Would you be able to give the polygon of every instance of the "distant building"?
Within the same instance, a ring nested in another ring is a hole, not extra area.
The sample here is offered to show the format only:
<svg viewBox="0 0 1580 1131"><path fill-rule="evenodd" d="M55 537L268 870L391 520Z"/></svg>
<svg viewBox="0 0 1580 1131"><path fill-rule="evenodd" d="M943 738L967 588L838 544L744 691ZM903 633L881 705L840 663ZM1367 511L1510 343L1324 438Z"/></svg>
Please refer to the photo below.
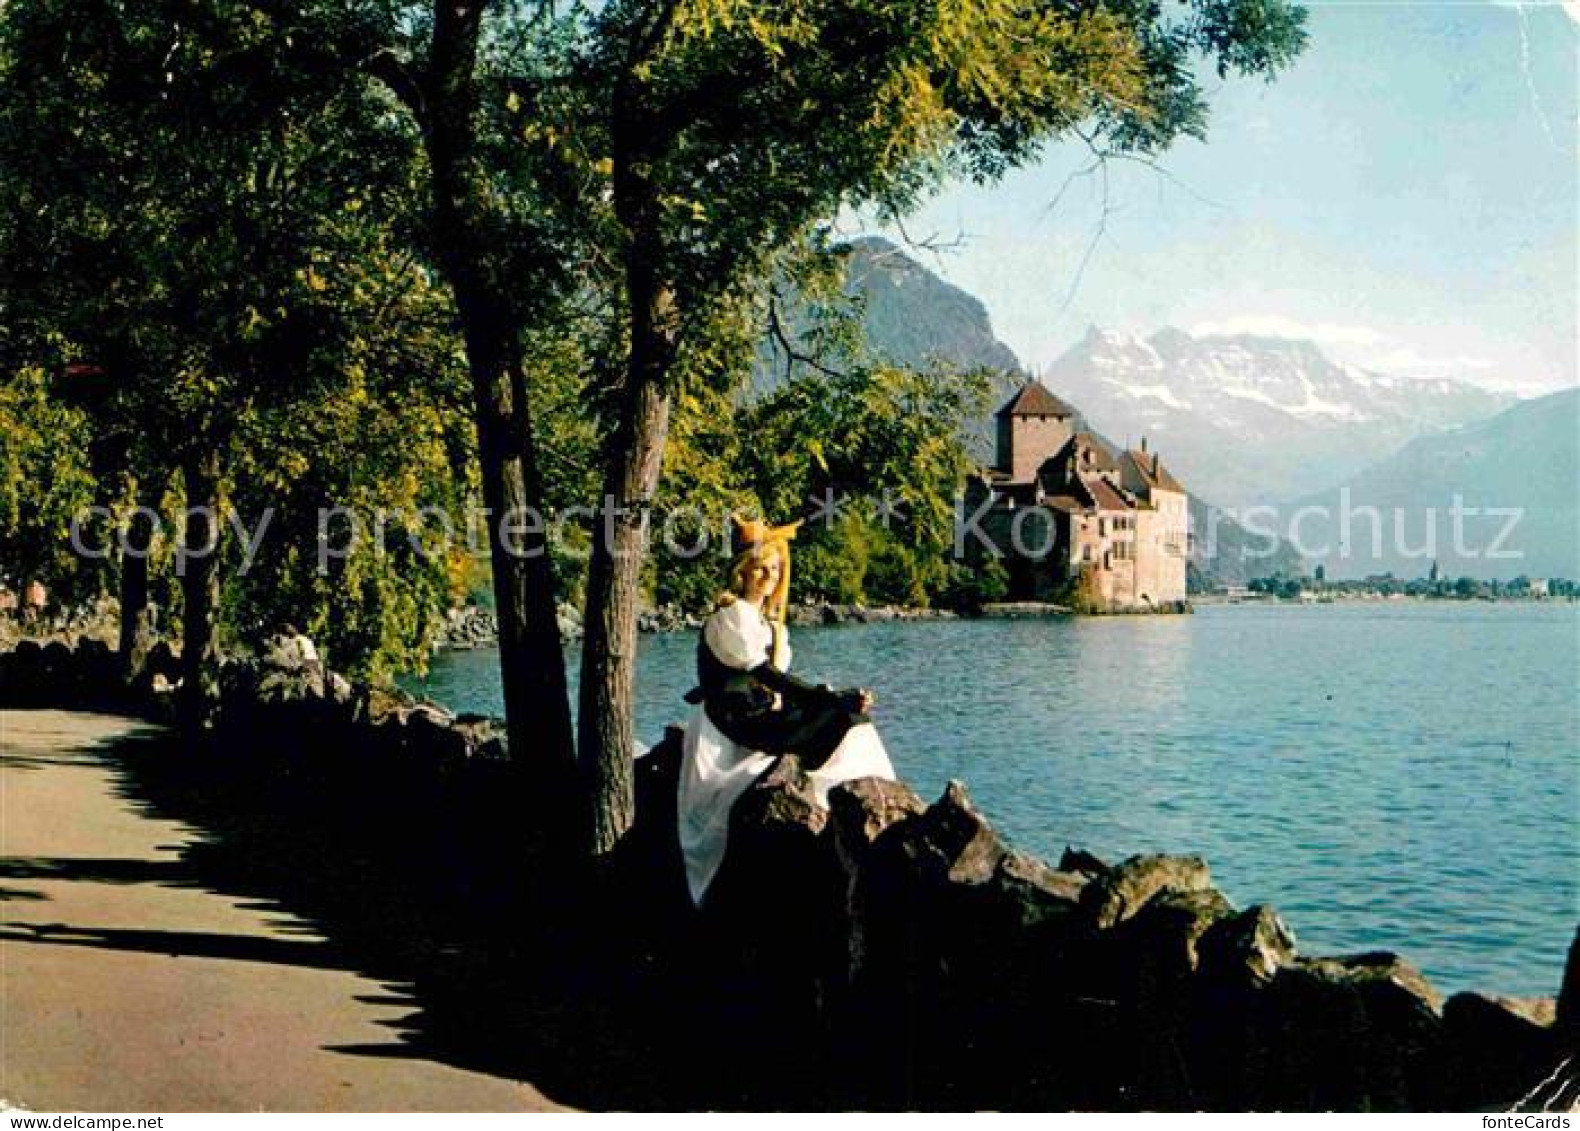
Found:
<svg viewBox="0 0 1580 1131"><path fill-rule="evenodd" d="M1075 412L1037 381L1029 381L996 414L997 462L967 482L965 503L968 515L983 514L977 525L1004 559L1014 599L1050 600L1079 590L1091 599L1115 608L1152 607L1185 599L1188 546L1187 492L1142 440L1140 448L1115 454L1097 435L1074 429ZM978 554L992 552L971 539L967 548Z"/></svg>

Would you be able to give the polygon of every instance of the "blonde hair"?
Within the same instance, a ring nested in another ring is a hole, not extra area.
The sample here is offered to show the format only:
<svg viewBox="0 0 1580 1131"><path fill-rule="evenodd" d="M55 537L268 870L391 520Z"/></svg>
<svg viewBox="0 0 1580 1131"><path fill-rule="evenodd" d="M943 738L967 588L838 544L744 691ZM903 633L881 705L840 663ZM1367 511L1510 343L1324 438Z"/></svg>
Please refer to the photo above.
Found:
<svg viewBox="0 0 1580 1131"><path fill-rule="evenodd" d="M719 605L725 605L745 596L747 579L750 572L771 556L777 556L781 565L780 576L774 589L764 600L762 610L765 619L777 625L783 625L787 608L791 569L788 539L781 538L750 546L732 560L729 570L729 590L720 596Z"/></svg>

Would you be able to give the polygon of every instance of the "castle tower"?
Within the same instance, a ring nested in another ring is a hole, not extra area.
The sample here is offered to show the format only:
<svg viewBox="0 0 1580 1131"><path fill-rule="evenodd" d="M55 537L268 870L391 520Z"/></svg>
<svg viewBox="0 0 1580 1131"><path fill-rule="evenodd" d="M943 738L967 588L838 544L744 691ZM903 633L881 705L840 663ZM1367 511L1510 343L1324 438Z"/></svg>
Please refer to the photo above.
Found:
<svg viewBox="0 0 1580 1131"><path fill-rule="evenodd" d="M997 438L997 466L1015 482L1026 482L1032 480L1041 464L1058 451L1071 437L1074 411L1038 381L1030 380L996 412Z"/></svg>

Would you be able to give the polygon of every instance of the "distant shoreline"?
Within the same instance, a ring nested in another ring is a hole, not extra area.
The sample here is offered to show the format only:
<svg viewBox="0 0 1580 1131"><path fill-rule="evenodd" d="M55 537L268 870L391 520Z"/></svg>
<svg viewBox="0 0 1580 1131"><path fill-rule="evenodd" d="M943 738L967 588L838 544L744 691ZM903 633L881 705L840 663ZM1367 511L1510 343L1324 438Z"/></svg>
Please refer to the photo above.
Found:
<svg viewBox="0 0 1580 1131"><path fill-rule="evenodd" d="M1580 598L1568 596L1479 596L1469 597L1374 593L1370 594L1330 594L1292 598L1260 594L1231 597L1217 594L1192 596L1189 601L1196 607L1210 606L1214 607L1243 605L1258 606L1307 606L1327 604L1387 604L1396 603L1458 605L1503 604L1540 605L1580 605Z"/></svg>

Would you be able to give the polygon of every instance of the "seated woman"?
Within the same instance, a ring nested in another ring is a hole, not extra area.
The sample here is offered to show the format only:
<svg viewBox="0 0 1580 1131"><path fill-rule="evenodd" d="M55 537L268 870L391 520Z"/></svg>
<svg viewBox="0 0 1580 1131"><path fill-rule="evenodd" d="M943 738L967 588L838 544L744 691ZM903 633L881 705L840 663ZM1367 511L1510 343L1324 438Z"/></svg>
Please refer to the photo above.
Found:
<svg viewBox="0 0 1580 1131"><path fill-rule="evenodd" d="M795 753L822 804L833 785L863 777L894 778L893 768L878 733L866 714L873 701L870 691L809 685L788 675L791 654L784 623L790 572L789 544L798 523L774 528L737 519L729 588L705 623L698 651L699 687L686 697L697 706L687 726L678 791L679 838L693 902L700 904L724 857L731 809L741 794L783 754Z"/></svg>

